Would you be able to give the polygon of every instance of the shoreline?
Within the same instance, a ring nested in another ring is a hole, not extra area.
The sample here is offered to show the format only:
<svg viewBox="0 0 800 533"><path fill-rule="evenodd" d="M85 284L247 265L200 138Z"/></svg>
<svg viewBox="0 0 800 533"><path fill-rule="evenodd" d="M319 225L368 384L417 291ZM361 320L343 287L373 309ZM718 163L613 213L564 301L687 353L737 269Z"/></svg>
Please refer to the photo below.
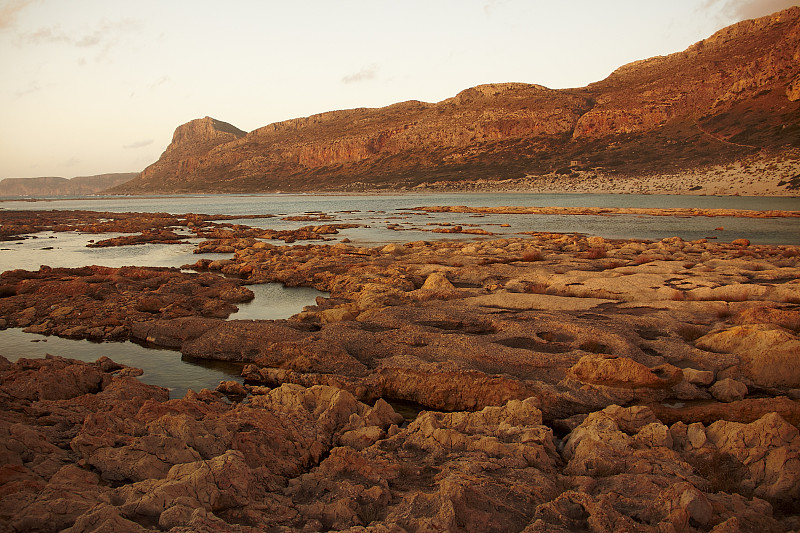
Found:
<svg viewBox="0 0 800 533"><path fill-rule="evenodd" d="M451 188L465 192L505 192L565 194L642 194L646 195L669 194L693 196L744 196L767 197L800 197L800 151L795 150L779 156L765 156L757 155L727 164L720 164L672 173L653 173L632 175L603 173L602 169L587 170L576 167L571 169L569 174L528 175L522 178L499 180L478 180L474 182L438 182L422 184L413 189L441 191Z"/></svg>
<svg viewBox="0 0 800 533"><path fill-rule="evenodd" d="M712 208L627 208L605 207L532 207L510 206L489 207L469 206L430 206L413 208L417 211L443 213L506 214L561 215L569 216L582 215L604 215L611 216L618 215L669 216L685 218L694 217L723 217L746 218L800 218L800 211L772 210L755 210Z"/></svg>
<svg viewBox="0 0 800 533"><path fill-rule="evenodd" d="M601 168L586 169L576 166L569 169L569 173L561 174L528 175L520 178L507 178L426 182L413 186L378 187L360 182L320 191L301 191L245 192L167 193L160 195L155 193L78 197L86 200L116 198L200 197L222 195L264 196L279 195L374 195L446 193L594 194L708 196L732 197L736 196L800 198L800 150L791 150L780 155L758 154L726 164L719 164L669 173L625 174L607 174ZM52 201L71 197L27 198L0 198L0 203L10 201Z"/></svg>

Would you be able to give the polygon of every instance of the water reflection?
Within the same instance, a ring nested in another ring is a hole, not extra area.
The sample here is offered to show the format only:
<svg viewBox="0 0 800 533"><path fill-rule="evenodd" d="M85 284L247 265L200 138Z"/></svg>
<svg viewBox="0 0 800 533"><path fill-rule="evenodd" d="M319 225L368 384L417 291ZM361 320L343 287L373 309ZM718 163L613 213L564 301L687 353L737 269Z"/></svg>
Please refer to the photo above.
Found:
<svg viewBox="0 0 800 533"><path fill-rule="evenodd" d="M196 391L206 388L213 390L222 381L243 381L240 375L243 364L226 362L182 359L180 352L156 347L140 345L132 342L107 342L99 343L86 340L77 340L27 333L19 329L0 330L0 354L13 362L21 358L42 358L49 354L92 363L105 355L115 362L142 369L144 373L139 379L145 383L169 388L171 398L182 398L190 388Z"/></svg>
<svg viewBox="0 0 800 533"><path fill-rule="evenodd" d="M286 287L279 283L266 283L268 284L246 285L255 294L255 298L250 302L237 304L239 311L229 316L229 320L274 320L288 318L302 311L305 306L314 305L318 296L328 297L328 294L309 287Z"/></svg>

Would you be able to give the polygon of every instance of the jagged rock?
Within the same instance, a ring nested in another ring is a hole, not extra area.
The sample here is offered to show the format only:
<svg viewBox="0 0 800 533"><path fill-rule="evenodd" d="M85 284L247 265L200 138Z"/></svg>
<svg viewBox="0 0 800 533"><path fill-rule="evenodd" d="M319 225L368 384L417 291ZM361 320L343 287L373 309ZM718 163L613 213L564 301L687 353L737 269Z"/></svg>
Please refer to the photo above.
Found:
<svg viewBox="0 0 800 533"><path fill-rule="evenodd" d="M800 434L796 428L774 412L748 424L724 421L718 421L705 428L700 424L693 424L688 427L679 423L672 427L671 431L676 440L676 449L685 453L688 459L707 475L711 476L714 483L725 484L725 490L759 497L775 503L784 504L797 501L800 496ZM692 437L692 427L696 434L703 435Z"/></svg>
<svg viewBox="0 0 800 533"><path fill-rule="evenodd" d="M277 321L229 321L200 317L154 318L131 325L131 335L207 358L251 362L243 371L248 387L228 384L222 388L251 393L234 404L220 392L202 390L170 401L168 391L133 380L136 370L103 358L92 364L56 358L11 362L0 357L0 528L134 528L144 525L180 532L203 530L255 531L370 527L377 530L678 530L736 526L746 530L792 530L796 523L797 432L800 410L794 391L754 384L752 397L724 404L709 398L709 380L735 378L750 385L740 344L717 354L699 348L711 337L738 327L749 334L776 331L793 337L792 329L778 329L772 319L791 325L791 315L762 310L792 311L792 304L651 299L653 292L634 299L586 299L540 292L554 291L579 277L596 280L649 276L652 291L723 287L727 281L762 287L763 296L795 282L796 247L750 246L747 256L726 243L686 243L671 238L657 243L604 241L607 258L586 258L587 237L544 235L470 243L422 242L406 244L402 255L343 245L267 247L241 239L233 228L225 238L236 244L235 271L246 268L253 281L290 281L331 291L300 318ZM9 301L18 317L45 329L69 320L92 285L81 274L68 281L47 267L37 272L16 271L0 277L0 313ZM113 280L135 293L160 301L144 307L161 312L168 294L190 294L198 287L174 278L159 286L148 269L130 269ZM413 297L435 271L447 280L462 299ZM456 412L425 412L407 422L381 398L414 401L416 407ZM38 284L49 275L71 299L53 303ZM685 255L679 260L642 262L639 253L668 250ZM322 311L352 309L354 321L320 321ZM534 262L519 259L532 245L547 253ZM235 283L218 295L241 296Z"/></svg>
<svg viewBox="0 0 800 533"><path fill-rule="evenodd" d="M150 479L122 487L117 493L122 501L120 508L124 516L160 517L178 495L187 495L190 499L189 506L195 509L202 508L214 512L223 511L231 507L244 507L248 502L251 483L255 481L253 475L245 462L241 452L231 450L208 461L186 462L173 466L164 479Z"/></svg>
<svg viewBox="0 0 800 533"><path fill-rule="evenodd" d="M101 502L87 512L79 516L72 527L62 530L66 533L88 533L92 532L105 533L141 533L148 530L134 522L123 517L119 509L105 502Z"/></svg>
<svg viewBox="0 0 800 533"><path fill-rule="evenodd" d="M772 505L789 511L800 496L800 432L775 413L749 424L725 422L663 425L649 408L612 406L584 417L564 439L563 446L544 422L537 397L515 400L473 412L423 412L405 428L397 427L403 420L384 400L367 406L342 389L326 386L304 387L287 384L252 395L248 404L230 404L211 391L191 392L183 399L171 400L157 388L110 374L105 389L59 400L43 400L8 395L26 361L0 369L0 428L6 465L0 469L0 525L18 530L143 531L142 523L177 532L339 529L366 527L388 531L411 530L554 531L592 528L599 531L731 527L777 531L793 525L790 510L783 523L774 518ZM68 366L119 371L119 365L107 358L95 364L67 361ZM173 463L165 469L134 458L134 454ZM38 368L64 368L65 359L43 360ZM70 453L50 441L70 446ZM127 460L109 461L116 453Z"/></svg>

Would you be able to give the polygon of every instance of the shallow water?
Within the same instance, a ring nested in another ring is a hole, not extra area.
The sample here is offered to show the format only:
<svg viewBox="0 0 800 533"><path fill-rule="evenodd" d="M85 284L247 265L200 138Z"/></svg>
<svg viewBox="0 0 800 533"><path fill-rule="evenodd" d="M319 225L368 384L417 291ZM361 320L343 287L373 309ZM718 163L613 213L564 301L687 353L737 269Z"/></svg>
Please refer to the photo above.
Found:
<svg viewBox="0 0 800 533"><path fill-rule="evenodd" d="M132 342L109 342L99 343L86 340L77 340L27 333L19 329L13 328L0 331L0 354L13 362L20 358L42 358L49 354L89 362L93 362L105 355L115 362L142 369L144 373L139 379L145 383L169 388L171 398L182 398L190 388L196 391L206 388L212 390L223 380L243 382L240 376L242 364L183 359L178 351L143 346Z"/></svg>
<svg viewBox="0 0 800 533"><path fill-rule="evenodd" d="M317 296L327 297L328 294L309 287L286 287L279 283L268 283L268 284L246 285L254 293L256 297L250 302L236 304L240 311L230 315L228 320L274 320L288 318L302 311L305 306L315 305Z"/></svg>
<svg viewBox="0 0 800 533"><path fill-rule="evenodd" d="M135 245L100 248L87 248L86 244L94 240L122 235L118 233L112 233L99 235L74 232L41 232L22 240L0 241L0 272L13 269L38 270L41 264L53 267L75 268L90 265L97 265L117 268L122 266L177 267L195 262L201 257L215 259L231 258L233 254L209 254L197 255L193 253L195 244L157 244Z"/></svg>
<svg viewBox="0 0 800 533"><path fill-rule="evenodd" d="M348 238L357 243L370 244L475 237L452 234L438 234L422 231L440 223L473 224L499 235L512 235L522 231L575 232L614 238L658 239L675 236L689 240L712 237L728 242L738 238L749 238L753 243L774 244L800 244L800 219L751 219L720 217L683 218L624 215L611 216L497 215L476 216L471 214L413 212L408 210L417 206L459 205L495 207L500 206L625 207L656 208L683 207L764 210L800 210L800 198L729 197L664 195L559 194L496 193L361 195L210 195L155 197L107 197L64 199L44 201L0 201L0 209L86 209L115 212L127 211L240 215L273 214L275 218L243 220L239 221L250 226L277 229L293 229L316 222L283 221L280 216L310 213L325 213L336 216L336 222L361 224L369 226L342 231L337 239ZM398 224L404 231L387 230L389 224ZM714 230L724 226L723 232ZM500 227L507 222L509 228Z"/></svg>

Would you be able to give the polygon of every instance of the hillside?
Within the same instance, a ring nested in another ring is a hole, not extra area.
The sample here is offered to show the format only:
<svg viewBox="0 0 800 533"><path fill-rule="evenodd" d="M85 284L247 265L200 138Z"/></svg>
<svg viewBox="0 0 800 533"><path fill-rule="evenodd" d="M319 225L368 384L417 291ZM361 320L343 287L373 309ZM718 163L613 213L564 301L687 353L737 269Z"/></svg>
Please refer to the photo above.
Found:
<svg viewBox="0 0 800 533"><path fill-rule="evenodd" d="M91 176L75 177L71 179L60 177L12 178L3 179L0 183L0 197L30 196L35 197L67 196L95 194L109 188L123 184L138 176L138 173L114 173Z"/></svg>
<svg viewBox="0 0 800 533"><path fill-rule="evenodd" d="M676 172L735 161L761 154L786 154L800 147L800 8L795 7L764 18L737 23L679 53L639 61L619 68L606 79L582 88L553 90L534 84L504 83L477 86L439 103L408 101L382 108L335 111L276 123L246 133L229 124L207 117L180 126L162 157L133 180L112 190L121 193L174 192L246 192L387 189L412 187L433 181L495 180L557 174L564 181L582 171L621 176Z"/></svg>

